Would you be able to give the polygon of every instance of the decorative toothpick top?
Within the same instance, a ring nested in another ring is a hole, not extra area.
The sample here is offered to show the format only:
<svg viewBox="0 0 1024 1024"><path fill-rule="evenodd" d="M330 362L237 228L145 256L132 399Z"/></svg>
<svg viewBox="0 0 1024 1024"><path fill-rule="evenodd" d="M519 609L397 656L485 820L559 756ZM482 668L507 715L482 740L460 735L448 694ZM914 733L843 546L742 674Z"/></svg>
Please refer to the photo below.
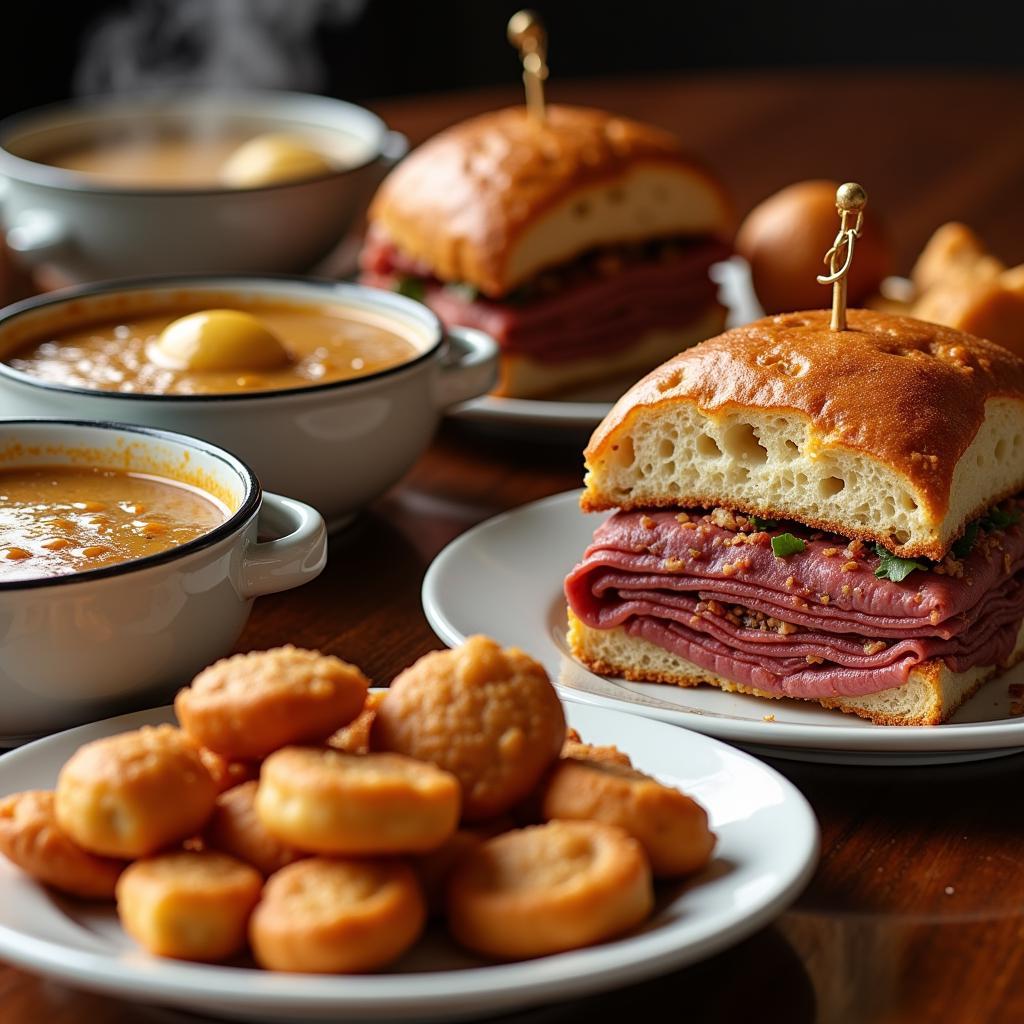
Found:
<svg viewBox="0 0 1024 1024"><path fill-rule="evenodd" d="M542 123L546 116L543 82L548 78L547 55L547 35L541 20L534 11L522 10L512 16L508 23L507 32L509 42L518 49L523 63L523 79L525 87L527 108L530 116Z"/></svg>
<svg viewBox="0 0 1024 1024"><path fill-rule="evenodd" d="M829 266L829 274L816 277L819 284L833 284L833 301L831 323L831 330L846 330L846 311L847 277L852 264L855 240L860 237L863 220L863 211L867 203L867 194L860 184L849 182L839 186L836 193L836 205L840 220L840 227L832 246L822 260Z"/></svg>

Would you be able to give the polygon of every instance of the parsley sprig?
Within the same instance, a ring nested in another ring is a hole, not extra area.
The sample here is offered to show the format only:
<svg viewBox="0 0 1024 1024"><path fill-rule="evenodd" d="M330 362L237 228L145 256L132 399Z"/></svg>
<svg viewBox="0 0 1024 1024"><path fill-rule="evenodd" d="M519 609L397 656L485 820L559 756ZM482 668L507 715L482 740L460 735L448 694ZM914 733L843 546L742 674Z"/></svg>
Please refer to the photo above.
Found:
<svg viewBox="0 0 1024 1024"><path fill-rule="evenodd" d="M874 546L874 550L880 561L874 572L875 577L882 579L888 579L894 582L901 582L915 570L927 570L931 565L921 561L898 557L877 543Z"/></svg>
<svg viewBox="0 0 1024 1024"><path fill-rule="evenodd" d="M806 547L805 542L790 533L782 533L771 538L771 547L774 555L779 558L784 558L804 551Z"/></svg>

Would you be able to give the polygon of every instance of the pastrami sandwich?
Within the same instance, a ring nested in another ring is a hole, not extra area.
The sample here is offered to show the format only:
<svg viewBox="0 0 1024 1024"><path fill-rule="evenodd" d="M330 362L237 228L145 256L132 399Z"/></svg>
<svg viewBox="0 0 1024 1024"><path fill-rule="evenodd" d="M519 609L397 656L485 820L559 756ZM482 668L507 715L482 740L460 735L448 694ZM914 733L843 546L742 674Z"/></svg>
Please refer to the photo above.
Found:
<svg viewBox="0 0 1024 1024"><path fill-rule="evenodd" d="M533 398L622 374L643 373L680 350L722 330L725 315L708 274L711 264L729 255L731 209L717 180L683 153L677 138L662 130L597 110L551 105L542 123L518 106L472 118L437 135L400 164L382 184L369 210L370 228L361 259L363 281L422 299L447 323L481 328L496 338L503 352L498 394Z"/></svg>
<svg viewBox="0 0 1024 1024"><path fill-rule="evenodd" d="M844 331L830 331L827 311L780 315L725 333L673 358L628 391L595 432L585 453L588 473L581 507L588 511L618 509L595 533L592 544L566 581L572 651L595 672L690 687L702 683L760 696L810 699L885 724L936 724L946 720L981 684L1024 657L1024 482L1024 362L992 342L914 319L854 310Z"/></svg>

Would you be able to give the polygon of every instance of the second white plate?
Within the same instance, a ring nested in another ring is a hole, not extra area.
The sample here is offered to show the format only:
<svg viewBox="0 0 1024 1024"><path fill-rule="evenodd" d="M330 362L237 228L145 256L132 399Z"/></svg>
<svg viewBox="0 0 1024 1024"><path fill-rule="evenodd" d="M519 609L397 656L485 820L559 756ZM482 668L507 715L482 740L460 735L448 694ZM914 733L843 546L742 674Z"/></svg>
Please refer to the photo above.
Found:
<svg viewBox="0 0 1024 1024"><path fill-rule="evenodd" d="M634 683L593 674L572 658L565 640L566 621L562 582L588 545L600 518L580 513L577 492L566 492L496 517L461 535L439 554L423 580L423 608L434 631L451 646L478 632L488 634L504 643L517 645L541 660L566 697L588 703L630 711L711 735L770 756L837 763L892 764L937 764L997 757L1024 751L1024 718L1011 717L1008 682L1024 682L1024 665L984 686L946 725L927 727L883 727L806 702L791 700L770 701L707 687L681 689L665 685Z"/></svg>
<svg viewBox="0 0 1024 1024"><path fill-rule="evenodd" d="M817 859L818 833L813 813L796 788L773 769L723 744L631 715L575 704L566 707L569 721L591 743L616 745L632 756L637 767L695 796L706 808L719 841L711 864L699 875L681 884L660 887L656 912L640 929L602 945L519 963L487 964L459 950L435 927L388 972L354 977L260 972L245 964L209 965L157 958L143 953L120 929L112 906L60 898L41 887L0 856L0 958L52 979L140 1003L157 1003L221 1017L292 1024L302 1021L452 1021L567 1000L664 973L709 956L755 931L781 912L807 884ZM99 722L43 739L0 757L0 794L53 786L61 766L82 743L134 728L174 720L170 707Z"/></svg>

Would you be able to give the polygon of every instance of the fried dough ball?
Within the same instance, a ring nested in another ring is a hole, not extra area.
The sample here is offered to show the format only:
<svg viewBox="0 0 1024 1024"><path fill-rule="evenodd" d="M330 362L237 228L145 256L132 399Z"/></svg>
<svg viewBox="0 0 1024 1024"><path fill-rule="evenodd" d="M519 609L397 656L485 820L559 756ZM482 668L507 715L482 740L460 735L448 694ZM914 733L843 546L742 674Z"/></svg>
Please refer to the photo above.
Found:
<svg viewBox="0 0 1024 1024"><path fill-rule="evenodd" d="M321 740L353 720L363 708L369 684L361 670L337 658L289 646L222 659L198 674L190 686L180 691L175 700L175 711L183 729L201 744L230 760L261 759L284 745Z"/></svg>
<svg viewBox="0 0 1024 1024"><path fill-rule="evenodd" d="M492 640L476 635L455 649L427 654L395 679L378 709L371 734L373 749L394 751L436 764L457 776L463 789L463 815L468 822L494 817L510 809L529 794L558 755L565 737L565 721L560 701L542 666L516 647L503 649Z"/></svg>
<svg viewBox="0 0 1024 1024"><path fill-rule="evenodd" d="M386 693L383 689L369 692L362 711L352 722L338 730L327 739L327 745L344 753L357 754L367 754L370 750L370 734L377 710Z"/></svg>
<svg viewBox="0 0 1024 1024"><path fill-rule="evenodd" d="M80 848L58 828L54 808L54 793L50 791L28 791L8 796L0 802L0 852L35 880L67 894L85 899L113 900L117 880L125 866L124 861L95 855Z"/></svg>
<svg viewBox="0 0 1024 1024"><path fill-rule="evenodd" d="M460 795L458 779L435 766L396 754L351 755L328 749L290 747L276 752L264 762L256 797L256 810L265 827L283 842L308 852L359 856L425 852L437 848L453 834L459 821Z"/></svg>
<svg viewBox="0 0 1024 1024"><path fill-rule="evenodd" d="M630 756L613 745L602 746L590 744L583 741L576 730L569 729L561 751L561 758L575 758L617 764L627 767L632 767Z"/></svg>
<svg viewBox="0 0 1024 1024"><path fill-rule="evenodd" d="M93 853L129 859L147 856L165 847L179 843L201 831L212 813L217 793L217 785L204 764L198 747L181 731L167 724L141 729L94 741L80 748L61 769L56 788L55 810L58 825L76 844Z"/></svg>
<svg viewBox="0 0 1024 1024"><path fill-rule="evenodd" d="M303 853L283 843L267 830L258 816L255 806L257 787L257 781L249 781L224 792L218 797L214 813L204 834L205 847L229 854L254 867L266 876L303 857Z"/></svg>
<svg viewBox="0 0 1024 1024"><path fill-rule="evenodd" d="M254 868L222 853L210 851L198 852L178 851L136 861L125 870L117 885L117 911L125 931L149 952L161 956L190 960L214 962L226 959L244 947L248 920L259 899L263 880Z"/></svg>
<svg viewBox="0 0 1024 1024"><path fill-rule="evenodd" d="M216 785L220 794L247 781L258 779L260 763L252 761L229 761L208 748L200 747L200 756Z"/></svg>
<svg viewBox="0 0 1024 1024"><path fill-rule="evenodd" d="M467 853L449 882L447 906L450 929L458 942L472 951L499 959L525 959L591 945L622 933L641 923L653 909L653 892L650 869L641 845L619 828L595 822L558 821L505 833Z"/></svg>
<svg viewBox="0 0 1024 1024"><path fill-rule="evenodd" d="M656 878L669 878L689 874L702 868L708 863L715 844L715 835L709 830L707 813L696 801L640 772L616 763L564 758L555 767L546 781L541 800L542 816L546 819L592 820L620 827L643 845Z"/></svg>
<svg viewBox="0 0 1024 1024"><path fill-rule="evenodd" d="M251 918L250 943L257 962L264 968L280 971L320 973L358 973L376 970L395 960L416 941L427 918L423 899L411 867L398 861L375 862L314 858L297 862L279 871L267 882L262 899Z"/></svg>

